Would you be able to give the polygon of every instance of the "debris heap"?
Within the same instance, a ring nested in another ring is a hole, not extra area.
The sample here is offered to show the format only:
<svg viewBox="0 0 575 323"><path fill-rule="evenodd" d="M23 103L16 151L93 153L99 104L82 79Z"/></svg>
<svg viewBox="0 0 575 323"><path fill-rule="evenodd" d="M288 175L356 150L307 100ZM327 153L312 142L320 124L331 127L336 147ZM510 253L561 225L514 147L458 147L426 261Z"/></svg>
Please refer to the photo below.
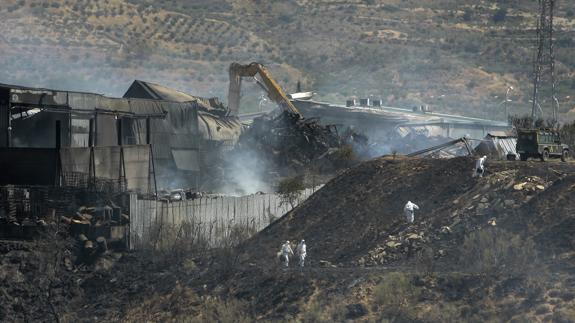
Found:
<svg viewBox="0 0 575 323"><path fill-rule="evenodd" d="M284 112L275 117L263 117L254 119L252 126L242 134L234 151L249 151L265 161L267 165L271 165L276 171L293 170L300 171L316 165L321 171L328 171L349 165L353 161L354 156L350 141L356 141L364 139L357 136L340 136L335 126L323 126L313 119L301 119L295 115Z"/></svg>
<svg viewBox="0 0 575 323"><path fill-rule="evenodd" d="M127 233L129 221L129 216L122 213L121 207L105 205L106 206L91 207L81 206L73 216L61 216L61 221L64 225L68 225L70 235L76 238L79 245L80 253L79 261L85 263L92 263L99 258L99 256L107 252L110 247L124 248L126 244Z"/></svg>

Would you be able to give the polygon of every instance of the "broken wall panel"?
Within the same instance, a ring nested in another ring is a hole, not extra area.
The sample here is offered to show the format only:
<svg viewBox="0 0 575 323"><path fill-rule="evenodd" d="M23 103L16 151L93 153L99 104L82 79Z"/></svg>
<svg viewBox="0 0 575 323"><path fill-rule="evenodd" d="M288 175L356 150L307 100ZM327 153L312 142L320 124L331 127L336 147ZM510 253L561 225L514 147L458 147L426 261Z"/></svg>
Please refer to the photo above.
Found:
<svg viewBox="0 0 575 323"><path fill-rule="evenodd" d="M155 189L154 176L152 170L150 145L133 145L131 146L89 147L61 148L60 153L62 176L62 185L66 187L85 188L93 188L97 190L129 191L144 194L154 193Z"/></svg>
<svg viewBox="0 0 575 323"><path fill-rule="evenodd" d="M172 149L172 153L177 169L185 171L199 172L200 170L199 151L195 150L177 149Z"/></svg>
<svg viewBox="0 0 575 323"><path fill-rule="evenodd" d="M70 145L70 115L67 113L54 113L43 111L28 117L24 117L12 120L12 130L11 147L18 147L43 148L54 148L56 145L56 122L60 120L61 130L60 135L61 145L65 147ZM18 107L12 107L12 116L23 110Z"/></svg>
<svg viewBox="0 0 575 323"><path fill-rule="evenodd" d="M91 144L89 142L90 136L90 119L82 118L72 117L71 122L71 147L87 147Z"/></svg>
<svg viewBox="0 0 575 323"><path fill-rule="evenodd" d="M184 152L185 157L190 157L192 161L200 151L200 139L198 127L198 113L197 109L193 103L167 103L166 107L168 112L164 119L154 119L150 120L150 136L154 161L156 178L159 187L184 187L191 188L197 186L199 168L193 165L188 166L181 163L181 152ZM146 144L146 120L134 120L130 128L131 137L139 144Z"/></svg>
<svg viewBox="0 0 575 323"><path fill-rule="evenodd" d="M62 176L63 181L61 185L65 186L87 188L90 182L91 156L91 148L84 148L78 147L76 148L64 148L60 149L60 156Z"/></svg>
<svg viewBox="0 0 575 323"><path fill-rule="evenodd" d="M101 191L124 191L123 168L121 154L121 146L111 146L109 147L94 147L93 150L96 185L96 190Z"/></svg>
<svg viewBox="0 0 575 323"><path fill-rule="evenodd" d="M97 114L96 129L96 146L113 146L117 144L117 132L116 121L115 117L111 115Z"/></svg>
<svg viewBox="0 0 575 323"><path fill-rule="evenodd" d="M123 150L125 170L125 175L127 187L129 191L141 193L145 194L155 192L155 186L153 174L151 174L151 149L149 145L139 145L137 146L124 146Z"/></svg>
<svg viewBox="0 0 575 323"><path fill-rule="evenodd" d="M43 106L52 106L63 105L67 103L67 97L66 92L43 89L17 88L10 88L11 98L11 102L16 105L21 104L27 104Z"/></svg>

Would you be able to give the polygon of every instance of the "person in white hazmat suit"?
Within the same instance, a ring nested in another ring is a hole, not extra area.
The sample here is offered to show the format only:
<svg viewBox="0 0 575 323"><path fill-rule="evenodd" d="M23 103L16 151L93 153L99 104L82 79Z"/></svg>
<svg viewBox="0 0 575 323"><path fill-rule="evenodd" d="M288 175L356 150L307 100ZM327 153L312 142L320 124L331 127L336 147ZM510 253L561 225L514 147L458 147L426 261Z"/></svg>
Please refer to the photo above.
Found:
<svg viewBox="0 0 575 323"><path fill-rule="evenodd" d="M410 201L408 201L404 207L404 213L406 217L406 219L408 223L413 223L414 221L414 210L419 210L419 207L415 204Z"/></svg>
<svg viewBox="0 0 575 323"><path fill-rule="evenodd" d="M473 177L483 177L484 171L485 171L485 167L484 164L487 157L486 156L482 156L482 157L476 160L476 163L474 172Z"/></svg>
<svg viewBox="0 0 575 323"><path fill-rule="evenodd" d="M306 247L305 240L301 240L296 249L299 259L299 265L300 267L304 267L306 255Z"/></svg>
<svg viewBox="0 0 575 323"><path fill-rule="evenodd" d="M285 267L288 267L289 265L289 256L294 254L292 249L291 248L289 240L282 245L281 250L281 255L283 262L284 260Z"/></svg>

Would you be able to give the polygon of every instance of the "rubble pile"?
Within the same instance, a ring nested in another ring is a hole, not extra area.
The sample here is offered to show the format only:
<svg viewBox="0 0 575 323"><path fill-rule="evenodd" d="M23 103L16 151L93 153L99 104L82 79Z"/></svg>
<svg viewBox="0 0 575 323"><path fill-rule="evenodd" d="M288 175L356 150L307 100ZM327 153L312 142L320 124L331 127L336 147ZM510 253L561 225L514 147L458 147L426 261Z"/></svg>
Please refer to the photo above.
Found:
<svg viewBox="0 0 575 323"><path fill-rule="evenodd" d="M547 183L540 178L536 176L531 176L533 177L526 177L524 181L514 185L512 189L519 191L535 192L539 190L545 190L545 186Z"/></svg>
<svg viewBox="0 0 575 323"><path fill-rule="evenodd" d="M389 235L386 241L368 252L366 256L360 257L357 262L357 265L361 266L378 265L383 265L393 261L400 260L406 255L414 255L421 250L425 244L430 242L423 232L415 233L417 232L401 232L397 235Z"/></svg>
<svg viewBox="0 0 575 323"><path fill-rule="evenodd" d="M313 164L324 171L329 171L335 168L345 167L354 161L354 155L346 139L356 142L365 142L366 138L348 133L347 138L339 135L335 126L323 126L311 119L301 119L295 115L284 112L275 117L263 117L254 119L252 126L242 134L235 149L235 153L248 151L265 160L269 165L278 170L286 169L291 170L303 170Z"/></svg>
<svg viewBox="0 0 575 323"><path fill-rule="evenodd" d="M75 214L71 216L61 216L61 223L67 225L69 234L77 240L80 253L78 259L78 263L92 264L102 255L107 253L110 247L124 248L127 243L127 233L129 221L129 216L123 213L120 207L107 205L102 207L91 207L81 206ZM67 267L71 267L72 264L68 260Z"/></svg>

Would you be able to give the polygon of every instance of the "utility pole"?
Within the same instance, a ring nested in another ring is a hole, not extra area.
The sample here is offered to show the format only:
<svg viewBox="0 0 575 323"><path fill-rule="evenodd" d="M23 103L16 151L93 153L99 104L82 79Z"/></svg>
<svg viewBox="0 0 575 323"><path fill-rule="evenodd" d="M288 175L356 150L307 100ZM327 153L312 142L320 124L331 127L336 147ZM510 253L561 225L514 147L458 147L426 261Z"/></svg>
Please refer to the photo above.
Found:
<svg viewBox="0 0 575 323"><path fill-rule="evenodd" d="M558 101L556 97L555 74L554 70L555 66L554 43L554 30L553 23L555 4L555 0L538 0L539 6L539 10L537 24L537 52L534 60L533 75L533 80L534 84L533 88L532 105L532 126L535 126L535 120L539 117L543 117L543 111L539 107L543 106L543 103L551 104L553 121L556 123L558 118ZM541 100L542 94L548 96L549 100ZM541 111L541 115L537 115L537 111Z"/></svg>
<svg viewBox="0 0 575 323"><path fill-rule="evenodd" d="M508 86L506 91L504 105L505 103L505 109L506 121L509 125L509 115L508 106L508 102L510 102L509 98L509 92L512 90L514 90L513 86Z"/></svg>

